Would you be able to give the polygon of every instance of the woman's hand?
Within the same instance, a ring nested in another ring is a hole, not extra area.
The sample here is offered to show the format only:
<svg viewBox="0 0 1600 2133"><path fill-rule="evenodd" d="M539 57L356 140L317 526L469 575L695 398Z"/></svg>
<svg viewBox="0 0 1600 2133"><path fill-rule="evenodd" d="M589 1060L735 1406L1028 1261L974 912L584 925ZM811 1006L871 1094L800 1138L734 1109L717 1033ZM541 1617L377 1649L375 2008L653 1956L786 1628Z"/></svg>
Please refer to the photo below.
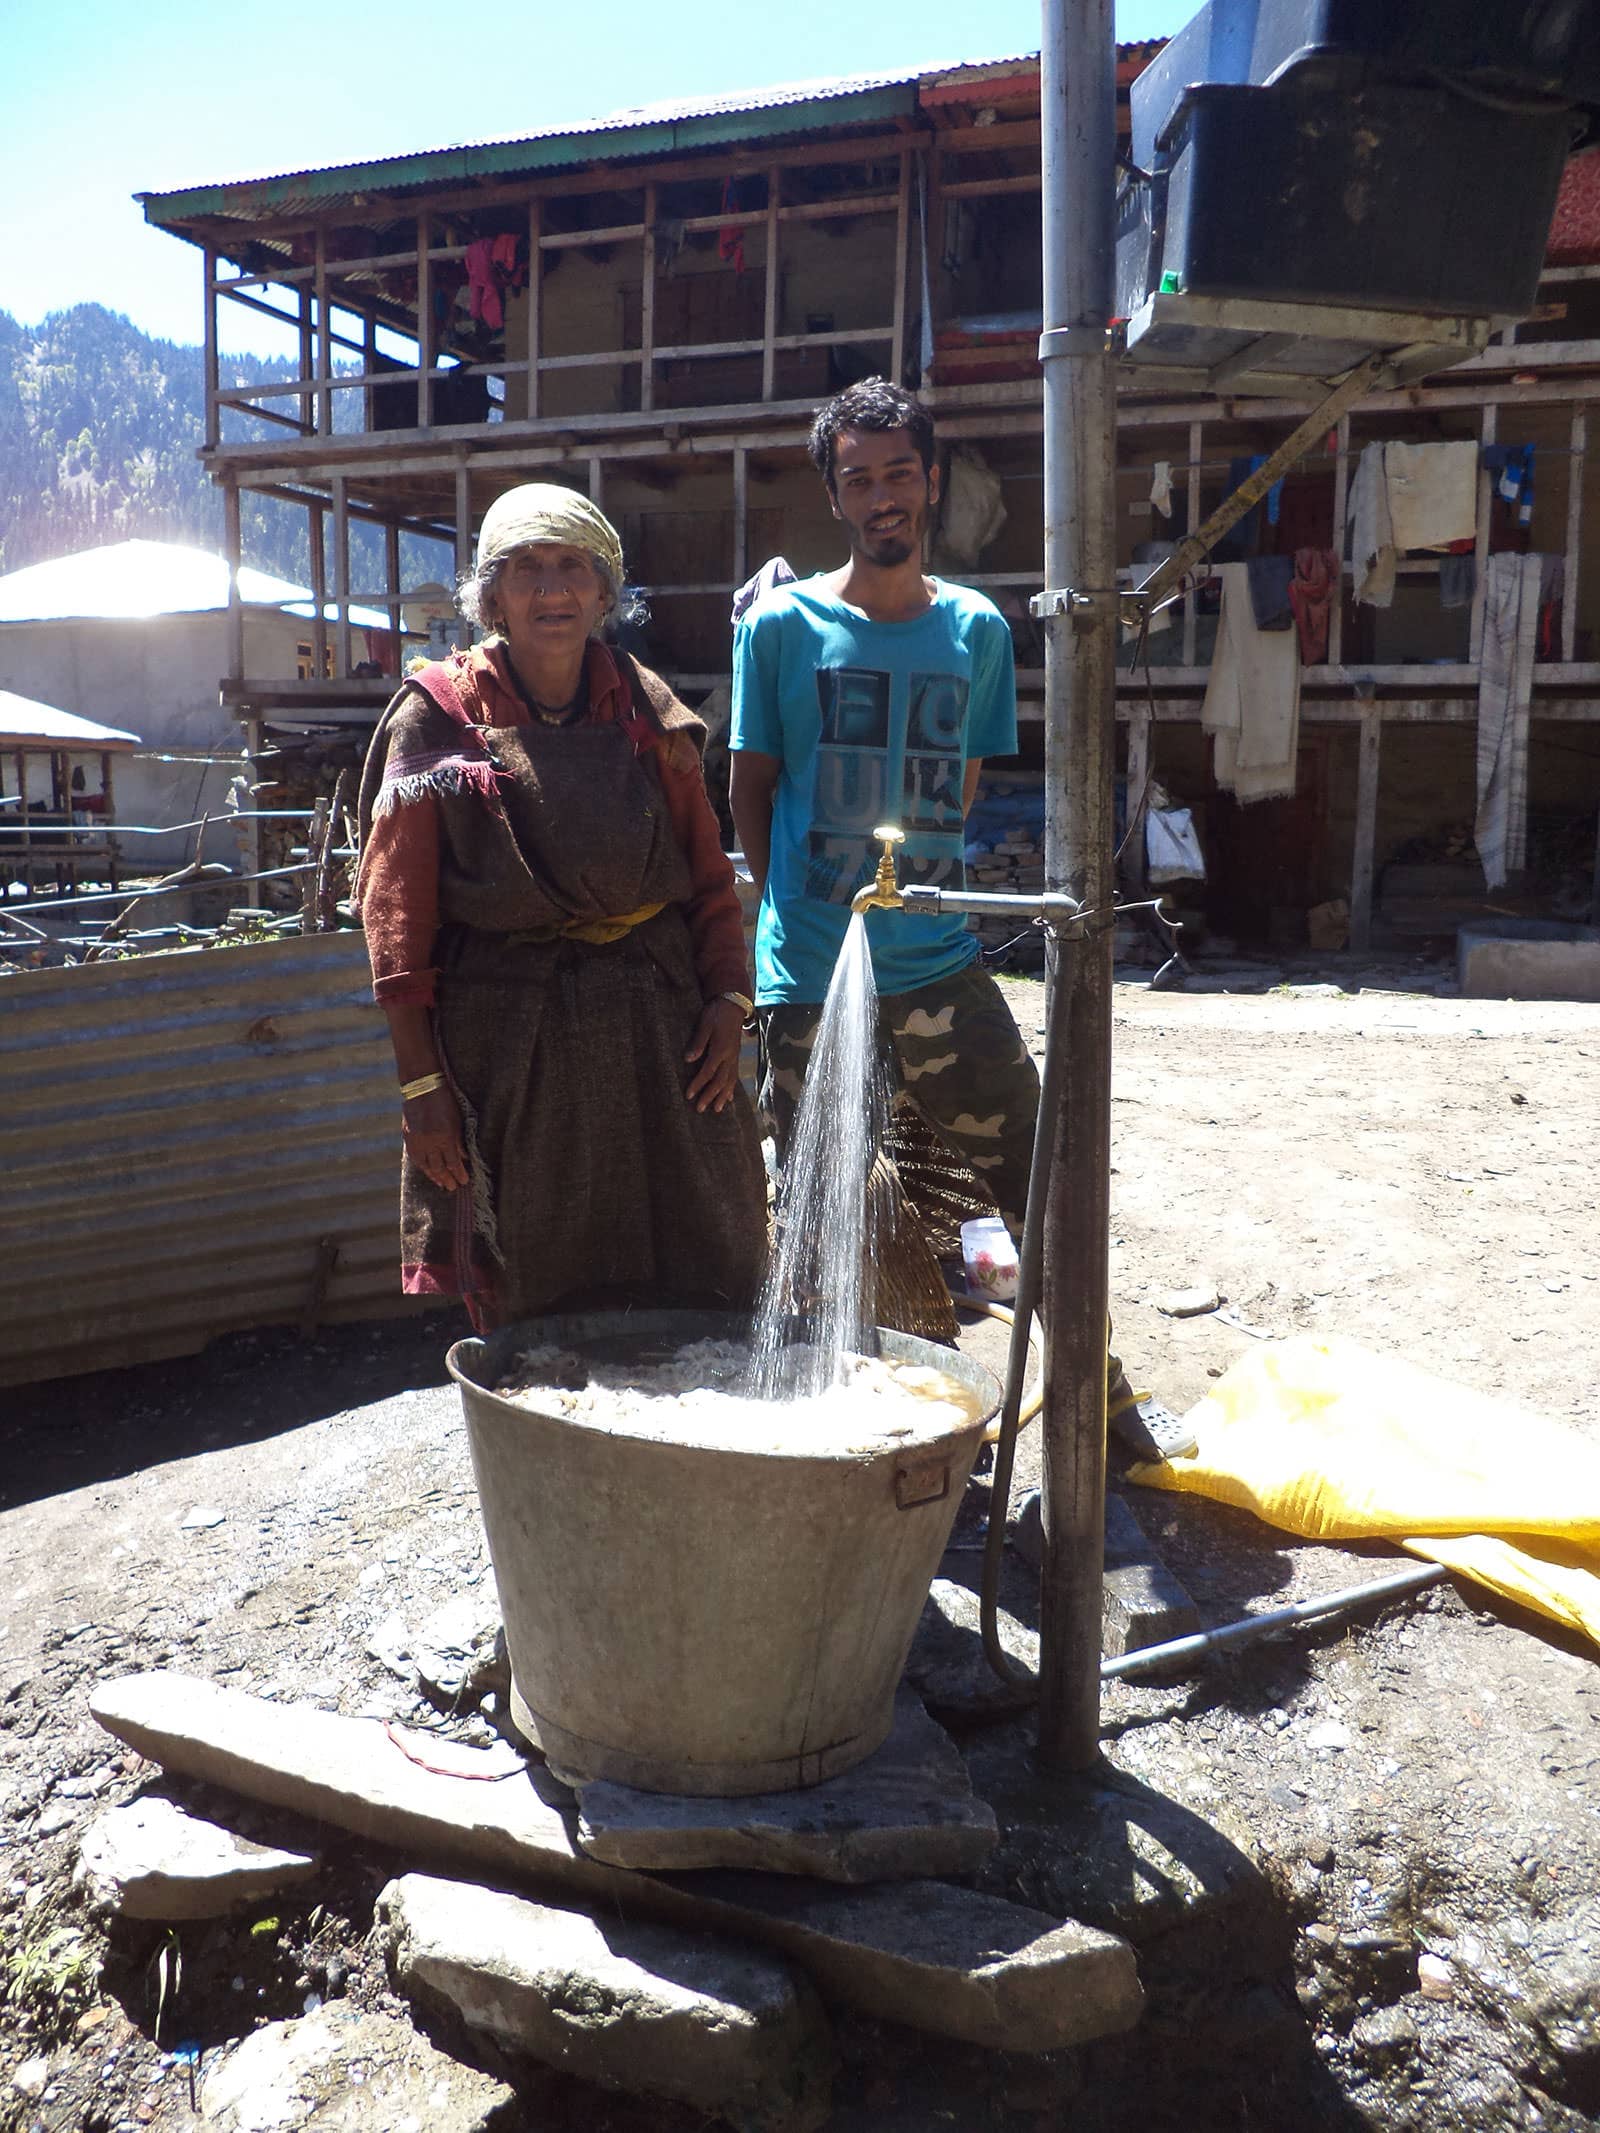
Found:
<svg viewBox="0 0 1600 2133"><path fill-rule="evenodd" d="M402 1125L405 1147L411 1160L433 1184L448 1192L467 1186L469 1178L461 1119L456 1099L446 1086L404 1103Z"/></svg>
<svg viewBox="0 0 1600 2133"><path fill-rule="evenodd" d="M743 1023L743 1014L735 1002L717 999L705 1005L685 1057L691 1063L700 1062L686 1089L686 1098L699 1111L721 1112L732 1098L737 1082Z"/></svg>

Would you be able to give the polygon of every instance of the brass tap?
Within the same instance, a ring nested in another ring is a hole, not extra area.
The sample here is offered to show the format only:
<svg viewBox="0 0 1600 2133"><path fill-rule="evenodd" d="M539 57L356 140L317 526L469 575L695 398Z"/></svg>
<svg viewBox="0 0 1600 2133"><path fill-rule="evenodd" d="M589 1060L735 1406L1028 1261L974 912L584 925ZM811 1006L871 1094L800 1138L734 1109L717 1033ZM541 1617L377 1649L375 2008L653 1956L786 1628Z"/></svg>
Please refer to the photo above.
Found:
<svg viewBox="0 0 1600 2133"><path fill-rule="evenodd" d="M897 883L895 869L895 848L904 842L904 832L894 825L881 825L872 832L883 846L874 881L858 890L852 900L852 912L859 913L875 908L903 909L904 902Z"/></svg>

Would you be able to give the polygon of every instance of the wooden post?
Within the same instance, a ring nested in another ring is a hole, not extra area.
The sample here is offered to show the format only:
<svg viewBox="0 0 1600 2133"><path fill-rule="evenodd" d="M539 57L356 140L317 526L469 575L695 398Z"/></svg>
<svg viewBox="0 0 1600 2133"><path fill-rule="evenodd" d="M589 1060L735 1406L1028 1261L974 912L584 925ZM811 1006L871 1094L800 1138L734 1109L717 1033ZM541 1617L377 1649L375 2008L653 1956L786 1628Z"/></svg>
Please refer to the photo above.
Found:
<svg viewBox="0 0 1600 2133"><path fill-rule="evenodd" d="M203 252L204 272L204 329L203 352L205 408L204 415L204 432L206 445L214 448L220 441L218 326L218 298L216 289L217 253L209 247Z"/></svg>
<svg viewBox="0 0 1600 2133"><path fill-rule="evenodd" d="M229 677L234 683L244 679L243 611L238 579L242 550L241 504L237 481L228 479L223 486L225 555L228 567L228 607L227 636Z"/></svg>
<svg viewBox="0 0 1600 2133"><path fill-rule="evenodd" d="M1189 423L1186 473L1186 532L1191 535L1197 531L1201 521L1200 470L1203 446L1203 422L1196 420ZM1185 601L1181 658L1185 668L1193 668L1197 658L1197 598L1192 589Z"/></svg>
<svg viewBox="0 0 1600 2133"><path fill-rule="evenodd" d="M1475 556L1475 586L1470 618L1469 659L1475 666L1481 661L1486 589L1486 576L1495 483L1493 477L1479 465ZM1498 406L1491 401L1483 407L1480 419L1480 445L1485 447L1496 443Z"/></svg>
<svg viewBox="0 0 1600 2133"><path fill-rule="evenodd" d="M319 501L310 505L310 555L313 598L312 644L315 679L321 682L326 676L328 668L326 538L326 509Z"/></svg>
<svg viewBox="0 0 1600 2133"><path fill-rule="evenodd" d="M261 825L255 799L250 799L248 819L241 825L246 834L242 850L247 873L253 878L247 883L245 901L247 908L259 908L263 901L262 884L258 878L262 868L262 848ZM252 785L259 779L259 762L264 746L263 722L252 713L246 716L246 748Z"/></svg>
<svg viewBox="0 0 1600 2133"><path fill-rule="evenodd" d="M350 619L350 585L349 517L346 478L335 474L331 479L334 549L336 667L339 678L348 677L352 667L352 645Z"/></svg>
<svg viewBox="0 0 1600 2133"><path fill-rule="evenodd" d="M911 151L903 148L900 160L896 210L894 288L892 323L891 379L896 385L904 383L906 365L906 337L911 181Z"/></svg>
<svg viewBox="0 0 1600 2133"><path fill-rule="evenodd" d="M1350 947L1364 953L1370 945L1376 828L1383 714L1377 704L1367 704L1361 708L1355 831L1350 898Z"/></svg>
<svg viewBox="0 0 1600 2133"><path fill-rule="evenodd" d="M1562 613L1562 659L1569 664L1575 660L1581 545L1582 508L1587 439L1587 410L1581 405L1573 409L1570 420L1570 442Z"/></svg>
<svg viewBox="0 0 1600 2133"><path fill-rule="evenodd" d="M400 528L393 521L385 523L385 568L387 600L386 606L394 648L397 674L405 672L405 655L402 630L403 619L400 550Z"/></svg>
<svg viewBox="0 0 1600 2133"><path fill-rule="evenodd" d="M1152 716L1147 706L1131 709L1127 723L1127 763L1125 785L1125 835L1124 873L1133 896L1143 896L1147 881L1147 848L1144 825L1149 782Z"/></svg>
<svg viewBox="0 0 1600 2133"><path fill-rule="evenodd" d="M1350 426L1347 414L1340 418L1336 434L1333 547L1341 561L1330 607L1327 659L1332 668L1340 668L1343 660L1344 564L1347 545L1345 520L1348 506Z"/></svg>
<svg viewBox="0 0 1600 2133"><path fill-rule="evenodd" d="M457 463L455 475L455 567L458 580L467 574L471 568L473 531L472 523L470 479L465 460L461 459Z"/></svg>
<svg viewBox="0 0 1600 2133"><path fill-rule="evenodd" d="M110 886L114 892L119 886L119 848L115 834L113 758L109 751L103 751L101 755L103 814Z"/></svg>
<svg viewBox="0 0 1600 2133"><path fill-rule="evenodd" d="M315 234L315 274L318 384L316 396L316 425L318 434L329 435L333 430L331 378L333 365L333 348L327 291L326 228L319 222Z"/></svg>
<svg viewBox="0 0 1600 2133"><path fill-rule="evenodd" d="M652 411L654 404L655 289L657 258L656 214L657 210L657 189L653 184L645 187L642 251L640 398L641 411Z"/></svg>
<svg viewBox="0 0 1600 2133"><path fill-rule="evenodd" d="M748 456L745 447L735 445L732 456L732 491L733 497L732 552L733 584L735 589L743 583L748 573Z"/></svg>
<svg viewBox="0 0 1600 2133"><path fill-rule="evenodd" d="M776 339L778 317L781 175L779 166L769 166L767 176L766 247L764 282L764 309L762 363L762 400L771 401L775 396Z"/></svg>
<svg viewBox="0 0 1600 2133"><path fill-rule="evenodd" d="M378 368L377 333L378 321L374 310L368 306L363 312L363 367L370 377ZM363 388L363 427L369 433L374 430L374 387L369 384Z"/></svg>
<svg viewBox="0 0 1600 2133"><path fill-rule="evenodd" d="M427 429L431 422L431 376L434 344L431 281L431 217L425 212L419 212L417 223L417 427Z"/></svg>
<svg viewBox="0 0 1600 2133"><path fill-rule="evenodd" d="M303 281L297 288L300 379L307 382L307 388L297 395L300 426L305 434L312 435L315 425L315 402L308 384L314 374L314 334L310 290Z"/></svg>
<svg viewBox="0 0 1600 2133"><path fill-rule="evenodd" d="M536 195L529 204L528 251L528 293L526 409L528 420L537 419L540 412L540 383L539 362L542 338L542 198Z"/></svg>
<svg viewBox="0 0 1600 2133"><path fill-rule="evenodd" d="M21 866L21 872L26 890L31 893L34 884L31 861L32 840L29 813L27 758L26 751L19 747L14 754L18 784Z"/></svg>

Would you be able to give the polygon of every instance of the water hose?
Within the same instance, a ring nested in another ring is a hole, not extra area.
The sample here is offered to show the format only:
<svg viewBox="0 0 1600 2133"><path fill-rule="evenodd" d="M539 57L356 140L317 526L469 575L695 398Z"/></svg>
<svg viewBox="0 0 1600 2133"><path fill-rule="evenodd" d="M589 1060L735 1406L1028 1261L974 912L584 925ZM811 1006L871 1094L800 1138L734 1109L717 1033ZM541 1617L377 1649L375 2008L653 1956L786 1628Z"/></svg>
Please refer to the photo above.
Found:
<svg viewBox="0 0 1600 2133"><path fill-rule="evenodd" d="M980 1628L984 1653L993 1670L1006 1684L1038 1693L1035 1677L1006 1653L998 1632L998 1594L1006 1537L1008 1509L1030 1343L1042 1282L1043 1225L1047 1183L1053 1157L1059 1076L1057 1050L1047 1036L1014 1303L1010 1312L1011 1332L1003 1397L994 1437L995 1457L980 1590ZM1044 1358L1041 1350L1040 1384L1028 1418L1042 1407Z"/></svg>
<svg viewBox="0 0 1600 2133"><path fill-rule="evenodd" d="M1038 1362L1038 1373L1032 1390L1019 1409L1016 1426L1019 1432L1037 1419L1043 1407L1043 1355L1042 1332L1037 1317L1032 1317L1027 1334ZM954 1299L960 1308L977 1315L988 1316L1011 1328L1015 1322L1015 1312L1009 1305L974 1298L969 1292ZM1001 1424L998 1414L987 1428L982 1441L985 1446L997 1444L1000 1435Z"/></svg>

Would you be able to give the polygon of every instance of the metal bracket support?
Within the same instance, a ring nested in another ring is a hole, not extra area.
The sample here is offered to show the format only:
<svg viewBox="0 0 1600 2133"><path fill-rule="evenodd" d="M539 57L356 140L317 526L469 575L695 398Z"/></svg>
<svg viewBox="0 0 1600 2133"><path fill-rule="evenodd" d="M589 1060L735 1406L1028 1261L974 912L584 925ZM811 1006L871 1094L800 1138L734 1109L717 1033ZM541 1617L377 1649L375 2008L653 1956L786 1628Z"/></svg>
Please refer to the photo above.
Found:
<svg viewBox="0 0 1600 2133"><path fill-rule="evenodd" d="M1047 329L1041 334L1038 346L1039 361L1045 362L1062 357L1089 357L1102 354L1107 350L1109 327L1082 325Z"/></svg>
<svg viewBox="0 0 1600 2133"><path fill-rule="evenodd" d="M1051 588L1031 597L1028 604L1030 614L1035 620L1045 621L1062 618L1085 619L1093 615L1105 600L1120 602L1124 594L1117 588L1099 590L1071 588Z"/></svg>

